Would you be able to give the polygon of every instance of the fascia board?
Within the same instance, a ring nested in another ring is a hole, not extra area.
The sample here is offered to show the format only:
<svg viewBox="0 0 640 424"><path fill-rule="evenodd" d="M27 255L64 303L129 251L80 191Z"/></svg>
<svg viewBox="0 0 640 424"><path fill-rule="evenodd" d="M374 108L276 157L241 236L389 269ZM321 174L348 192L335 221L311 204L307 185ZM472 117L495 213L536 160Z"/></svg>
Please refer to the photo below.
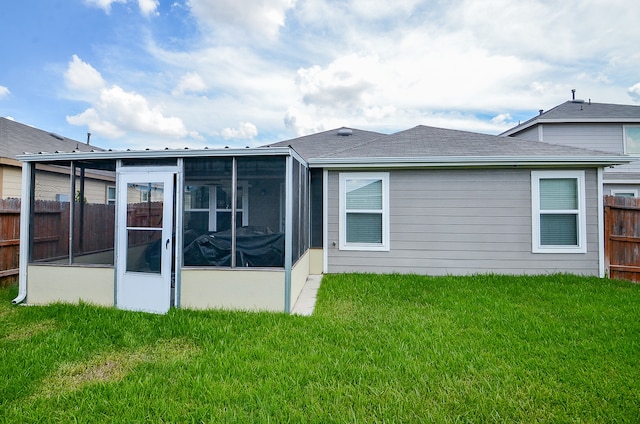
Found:
<svg viewBox="0 0 640 424"><path fill-rule="evenodd" d="M340 168L345 166L359 168L381 168L386 167L390 168L425 167L474 167L517 166L556 166L563 165L574 166L578 165L603 166L626 164L634 161L623 156L597 156L586 158L582 157L578 158L569 156L529 157L469 157L448 156L444 157L404 158L343 158L333 159L327 158L309 159L309 165L313 168Z"/></svg>
<svg viewBox="0 0 640 424"><path fill-rule="evenodd" d="M624 124L635 124L640 123L640 118L539 118L529 123L523 123L500 134L500 136L512 136L537 125L548 124L579 123L601 123Z"/></svg>
<svg viewBox="0 0 640 424"><path fill-rule="evenodd" d="M33 153L18 155L17 158L23 162L38 162L84 160L109 159L141 159L164 158L207 157L248 156L262 156L291 155L303 163L306 163L291 147L270 147L268 148L221 149L187 149L128 151L106 151L84 152Z"/></svg>

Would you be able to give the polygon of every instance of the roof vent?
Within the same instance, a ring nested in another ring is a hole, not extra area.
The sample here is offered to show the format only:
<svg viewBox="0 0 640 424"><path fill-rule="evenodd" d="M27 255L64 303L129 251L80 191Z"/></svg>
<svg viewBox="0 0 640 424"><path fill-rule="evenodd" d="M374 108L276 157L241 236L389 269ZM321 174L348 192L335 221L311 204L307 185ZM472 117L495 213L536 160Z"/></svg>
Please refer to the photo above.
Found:
<svg viewBox="0 0 640 424"><path fill-rule="evenodd" d="M584 100L578 99L575 98L576 89L573 89L571 90L572 94L572 98L571 102L573 103L577 103L581 104L584 103Z"/></svg>
<svg viewBox="0 0 640 424"><path fill-rule="evenodd" d="M353 130L348 128L342 128L338 130L337 135L342 136L350 136L353 134Z"/></svg>

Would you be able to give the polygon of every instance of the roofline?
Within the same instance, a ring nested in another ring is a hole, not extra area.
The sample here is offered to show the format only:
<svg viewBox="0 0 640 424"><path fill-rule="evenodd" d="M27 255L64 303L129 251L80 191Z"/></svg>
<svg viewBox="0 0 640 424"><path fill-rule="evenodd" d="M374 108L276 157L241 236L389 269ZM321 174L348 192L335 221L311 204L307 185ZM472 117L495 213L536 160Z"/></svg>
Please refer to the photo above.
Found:
<svg viewBox="0 0 640 424"><path fill-rule="evenodd" d="M387 168L440 167L463 167L528 166L575 166L580 165L603 166L619 165L634 162L630 157L617 155L615 156L596 156L587 158L571 156L549 156L545 157L533 156L443 156L407 158L402 157L350 158L309 158L309 164L311 168L344 168L345 166L357 168Z"/></svg>
<svg viewBox="0 0 640 424"><path fill-rule="evenodd" d="M572 118L538 118L530 122L526 122L503 132L498 136L510 136L540 124L578 123L601 123L624 124L640 124L640 118Z"/></svg>
<svg viewBox="0 0 640 424"><path fill-rule="evenodd" d="M85 152L78 151L70 152L54 152L26 153L16 157L23 162L43 162L62 161L120 159L178 158L189 157L213 157L236 156L265 156L288 155L294 156L301 162L306 163L292 147L257 147L255 148L196 149L139 150L134 151L130 150L123 151L119 150L97 151Z"/></svg>

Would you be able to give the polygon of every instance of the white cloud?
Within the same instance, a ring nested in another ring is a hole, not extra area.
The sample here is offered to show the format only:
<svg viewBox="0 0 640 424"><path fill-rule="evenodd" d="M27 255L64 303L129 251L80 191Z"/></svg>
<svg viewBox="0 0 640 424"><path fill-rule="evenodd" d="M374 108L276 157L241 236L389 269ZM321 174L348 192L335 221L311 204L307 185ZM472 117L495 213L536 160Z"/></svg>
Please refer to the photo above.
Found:
<svg viewBox="0 0 640 424"><path fill-rule="evenodd" d="M507 113L503 113L495 116L491 119L491 123L495 125L512 125L512 118L511 114Z"/></svg>
<svg viewBox="0 0 640 424"><path fill-rule="evenodd" d="M639 82L628 88L627 92L632 99L637 102L640 102L640 82Z"/></svg>
<svg viewBox="0 0 640 424"><path fill-rule="evenodd" d="M8 88L4 86L0 86L0 98L2 98L9 95L10 93L9 89Z"/></svg>
<svg viewBox="0 0 640 424"><path fill-rule="evenodd" d="M241 140L251 139L255 138L258 134L257 127L253 124L249 122L241 122L239 128L224 128L221 134L224 139L234 139Z"/></svg>
<svg viewBox="0 0 640 424"><path fill-rule="evenodd" d="M191 93L195 93L203 91L207 89L207 85L199 74L195 72L189 72L182 77L179 82L177 87L172 90L172 95L179 95L191 92Z"/></svg>
<svg viewBox="0 0 640 424"><path fill-rule="evenodd" d="M262 0L258 2L251 0L189 0L188 4L193 14L199 22L208 28L215 30L217 35L221 36L220 28L232 29L235 37L242 33L251 35L255 38L265 37L270 40L276 39L280 30L285 24L287 11L293 8L297 0Z"/></svg>
<svg viewBox="0 0 640 424"><path fill-rule="evenodd" d="M120 87L116 85L101 90L99 100L90 108L81 114L67 117L68 122L77 125L88 125L91 130L107 137L122 137L127 131L132 131L163 136L180 138L188 136L189 132L180 118L176 117L165 117L159 106L151 107L143 96L134 92L126 92Z"/></svg>
<svg viewBox="0 0 640 424"><path fill-rule="evenodd" d="M409 15L420 2L420 0L396 0L392 1L386 0L352 0L350 6L356 15L358 15L366 19L388 19L395 16L403 17Z"/></svg>
<svg viewBox="0 0 640 424"><path fill-rule="evenodd" d="M75 91L85 93L85 97L91 106L82 113L67 117L67 121L73 125L86 125L94 134L110 138L120 138L131 132L172 138L182 138L190 136L199 136L194 132L190 132L179 117L173 116L165 116L160 105L151 106L144 96L135 92L128 92L117 85L107 86L100 73L93 67L74 55L65 74L65 79L69 88Z"/></svg>
<svg viewBox="0 0 640 424"><path fill-rule="evenodd" d="M115 3L125 3L128 1L126 0L84 0L86 4L103 9L106 13L110 13L112 4Z"/></svg>
<svg viewBox="0 0 640 424"><path fill-rule="evenodd" d="M157 8L159 5L159 0L138 0L138 4L141 12L144 16L158 15Z"/></svg>
<svg viewBox="0 0 640 424"><path fill-rule="evenodd" d="M158 15L157 8L159 4L159 0L137 0L138 5L141 13L145 16ZM84 0L85 4L102 9L108 14L111 12L111 6L116 3L122 4L126 4L129 0Z"/></svg>
<svg viewBox="0 0 640 424"><path fill-rule="evenodd" d="M85 95L89 97L93 97L102 89L106 86L106 84L100 73L93 67L89 64L81 60L77 55L73 55L72 59L69 63L66 71L64 75L66 84L69 89L81 95Z"/></svg>

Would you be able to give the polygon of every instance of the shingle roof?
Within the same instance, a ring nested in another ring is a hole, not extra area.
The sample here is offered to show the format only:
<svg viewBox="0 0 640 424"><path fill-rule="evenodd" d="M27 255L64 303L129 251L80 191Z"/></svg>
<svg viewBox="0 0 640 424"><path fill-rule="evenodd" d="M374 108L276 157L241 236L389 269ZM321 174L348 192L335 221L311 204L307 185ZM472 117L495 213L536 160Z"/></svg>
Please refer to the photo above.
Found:
<svg viewBox="0 0 640 424"><path fill-rule="evenodd" d="M640 106L634 105L625 105L576 101L567 101L508 130L500 135L512 135L536 124L553 123L588 122L629 123L640 123Z"/></svg>
<svg viewBox="0 0 640 424"><path fill-rule="evenodd" d="M319 158L347 158L351 157L366 158L395 158L446 157L450 156L465 157L520 157L524 156L533 157L561 156L596 157L612 154L597 151L539 142L535 142L464 131L425 126L421 125L401 132L364 141L322 156L315 156Z"/></svg>
<svg viewBox="0 0 640 424"><path fill-rule="evenodd" d="M367 141L387 136L381 133L343 127L340 128L300 137L271 144L267 147L284 147L291 146L303 159L307 160L313 157L322 157Z"/></svg>
<svg viewBox="0 0 640 424"><path fill-rule="evenodd" d="M0 157L14 159L19 155L26 152L31 153L64 151L62 152L81 151L90 151L94 150L99 151L103 149L53 133L41 130L0 116Z"/></svg>

